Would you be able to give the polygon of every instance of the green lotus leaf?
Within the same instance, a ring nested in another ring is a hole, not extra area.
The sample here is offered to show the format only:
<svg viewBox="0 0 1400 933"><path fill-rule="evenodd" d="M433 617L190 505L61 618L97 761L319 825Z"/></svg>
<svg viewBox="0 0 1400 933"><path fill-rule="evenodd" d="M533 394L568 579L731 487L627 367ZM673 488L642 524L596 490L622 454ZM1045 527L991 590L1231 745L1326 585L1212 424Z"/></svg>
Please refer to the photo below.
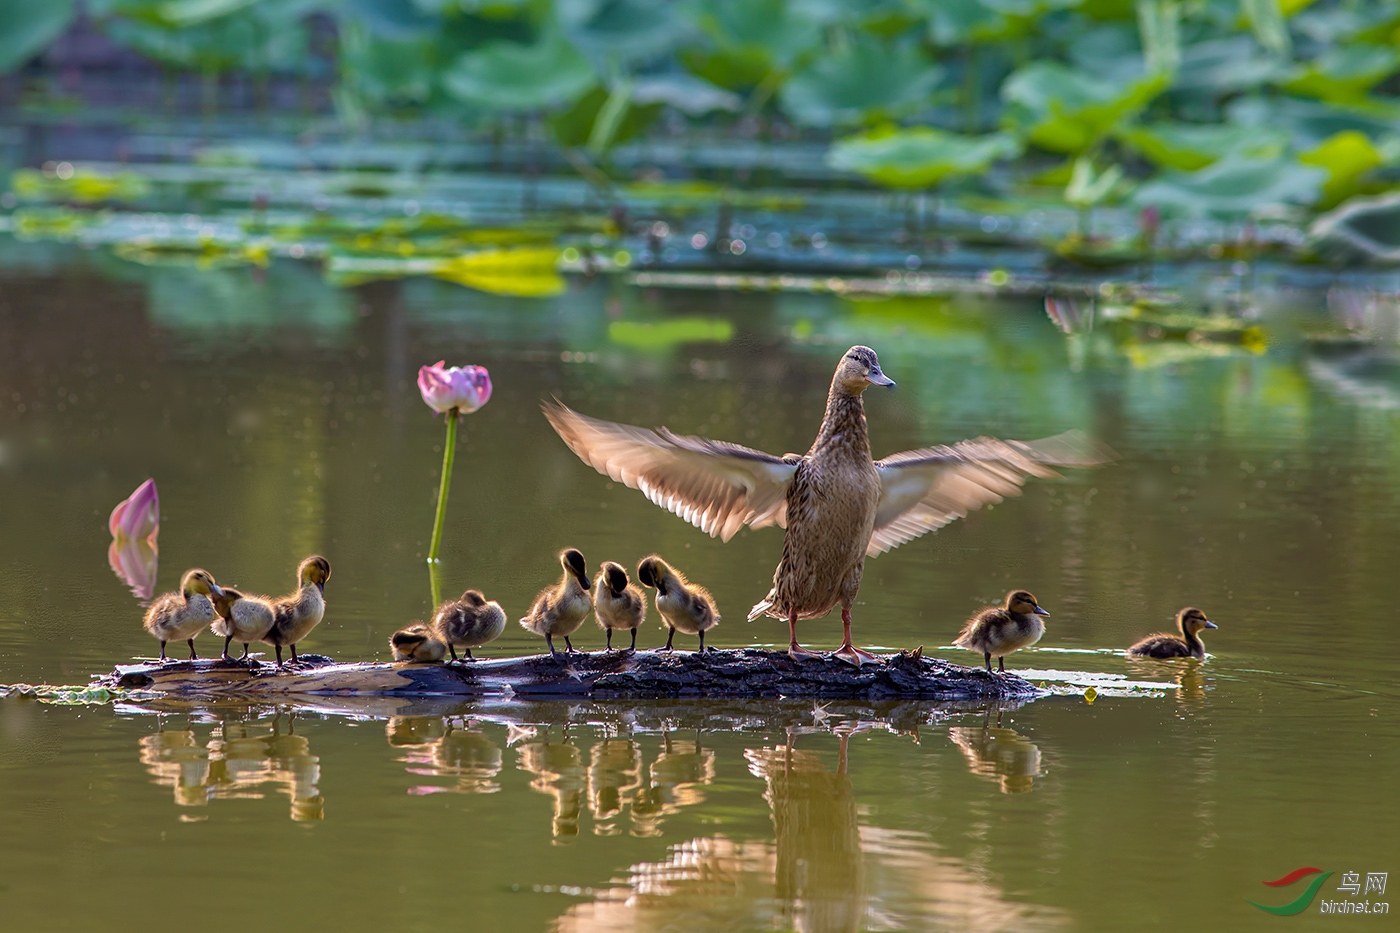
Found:
<svg viewBox="0 0 1400 933"><path fill-rule="evenodd" d="M1350 102L1362 100L1370 89L1400 68L1400 54L1393 48L1377 45L1358 44L1333 47L1313 61L1296 69L1283 85L1286 89L1302 95L1333 102Z"/></svg>
<svg viewBox="0 0 1400 933"><path fill-rule="evenodd" d="M1326 171L1317 167L1304 165L1287 158L1263 159L1231 155L1206 168L1190 173L1174 172L1143 185L1135 193L1133 200L1141 206L1155 206L1164 213L1203 216L1243 216L1254 215L1286 205L1308 205L1317 201L1327 177Z"/></svg>
<svg viewBox="0 0 1400 933"><path fill-rule="evenodd" d="M44 49L67 28L74 15L74 0L0 0L0 73L6 73L23 64L30 58Z"/></svg>
<svg viewBox="0 0 1400 933"><path fill-rule="evenodd" d="M1312 149L1298 155L1299 163L1320 167L1328 173L1323 188L1322 204L1329 208L1362 191L1363 177L1385 161L1383 155L1364 134L1353 130L1336 134Z"/></svg>
<svg viewBox="0 0 1400 933"><path fill-rule="evenodd" d="M1179 92L1200 92L1213 97L1259 87L1279 77L1283 72L1283 67L1276 58L1264 54L1249 36L1239 35L1194 43L1182 49L1180 64L1172 85L1173 90Z"/></svg>
<svg viewBox="0 0 1400 933"><path fill-rule="evenodd" d="M1023 67L1007 78L1002 87L1002 96L1008 105L1008 124L1038 146L1055 152L1076 153L1084 151L1107 134L1121 121L1139 111L1165 88L1171 79L1167 74L1146 75L1134 81L1114 81L1097 78L1055 62L1039 61Z"/></svg>
<svg viewBox="0 0 1400 933"><path fill-rule="evenodd" d="M1011 135L1000 133L979 137L967 136L926 127L919 127L882 135L863 135L840 140L827 153L827 163L834 168L855 172L888 187L913 189L929 187L948 177L981 173L996 159L1013 157L1019 154L1020 146Z"/></svg>
<svg viewBox="0 0 1400 933"><path fill-rule="evenodd" d="M1123 128L1115 134L1120 140L1136 149L1159 166L1188 171L1193 171L1205 167L1234 152L1271 158L1280 155L1288 141L1283 133L1262 128L1215 124L1192 124L1164 121Z"/></svg>
<svg viewBox="0 0 1400 933"><path fill-rule="evenodd" d="M444 86L455 98L493 110L532 110L567 104L579 98L596 84L597 78L588 60L557 32L550 32L530 46L508 41L494 41L459 57L443 77Z"/></svg>
<svg viewBox="0 0 1400 933"><path fill-rule="evenodd" d="M1355 129L1375 141L1395 133L1400 123L1400 106L1372 98L1351 104L1339 104L1285 97L1270 98L1243 98L1232 103L1226 110L1226 118L1229 123L1259 130L1284 132L1296 148L1314 147L1339 132Z"/></svg>
<svg viewBox="0 0 1400 933"><path fill-rule="evenodd" d="M913 43L887 43L865 34L856 34L846 45L833 54L819 58L791 78L781 92L783 109L799 123L816 126L849 125L861 122L875 115L897 115L911 110L923 103L942 77L943 70L929 61Z"/></svg>

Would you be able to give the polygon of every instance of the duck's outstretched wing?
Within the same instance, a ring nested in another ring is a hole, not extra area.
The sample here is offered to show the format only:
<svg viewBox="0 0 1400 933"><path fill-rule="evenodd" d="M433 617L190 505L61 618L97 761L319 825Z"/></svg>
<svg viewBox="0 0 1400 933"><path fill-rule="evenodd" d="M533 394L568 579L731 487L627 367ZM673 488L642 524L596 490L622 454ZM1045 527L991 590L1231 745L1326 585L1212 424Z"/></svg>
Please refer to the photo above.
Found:
<svg viewBox="0 0 1400 933"><path fill-rule="evenodd" d="M875 556L949 523L978 508L1017 494L1028 477L1055 477L1054 466L1096 466L1115 458L1112 451L1075 430L1052 437L1028 442L979 438L955 444L898 453L875 462L881 481L882 493L866 555Z"/></svg>
<svg viewBox="0 0 1400 933"><path fill-rule="evenodd" d="M729 541L745 523L755 527L786 523L786 494L800 457L781 458L736 444L676 434L665 428L649 429L605 421L581 415L556 400L542 405L545 416L572 451L601 473L642 492L651 500L712 535Z"/></svg>

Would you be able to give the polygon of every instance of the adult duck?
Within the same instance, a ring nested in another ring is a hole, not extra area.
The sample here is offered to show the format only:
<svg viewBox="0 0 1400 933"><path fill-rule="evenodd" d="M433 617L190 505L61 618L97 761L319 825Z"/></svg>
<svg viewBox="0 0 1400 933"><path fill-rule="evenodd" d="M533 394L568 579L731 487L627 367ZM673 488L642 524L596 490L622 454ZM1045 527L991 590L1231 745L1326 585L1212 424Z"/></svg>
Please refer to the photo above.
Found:
<svg viewBox="0 0 1400 933"><path fill-rule="evenodd" d="M789 655L798 660L816 656L797 644L796 622L823 616L840 604L845 638L834 656L856 665L877 659L851 643L851 613L867 556L874 556L938 528L979 507L1018 493L1027 476L1054 476L1053 465L1087 466L1103 462L1107 455L1075 432L1029 443L983 438L899 453L875 462L871 455L862 395L869 386L894 386L871 348L856 345L845 353L836 367L818 435L807 453L779 457L736 444L603 421L579 414L556 401L544 403L544 414L571 450L600 472L634 489L710 534L728 541L743 526L761 527L776 524L786 529L782 556L775 571L772 589L751 611L749 620L765 615L789 622Z"/></svg>

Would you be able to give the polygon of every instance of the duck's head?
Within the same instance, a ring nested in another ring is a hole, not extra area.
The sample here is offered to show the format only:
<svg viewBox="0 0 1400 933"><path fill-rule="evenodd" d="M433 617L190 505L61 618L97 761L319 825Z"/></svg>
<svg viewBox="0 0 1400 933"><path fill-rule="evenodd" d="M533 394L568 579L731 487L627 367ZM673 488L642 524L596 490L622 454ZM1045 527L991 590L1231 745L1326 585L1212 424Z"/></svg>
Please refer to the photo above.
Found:
<svg viewBox="0 0 1400 933"><path fill-rule="evenodd" d="M1051 615L1046 610L1040 607L1034 595L1024 590L1013 590L1006 595L1005 602L1005 608L1010 612L1022 614L1033 614L1045 616Z"/></svg>
<svg viewBox="0 0 1400 933"><path fill-rule="evenodd" d="M629 579L624 567L615 562L605 561L601 567L603 578L606 586L614 595L623 593L629 584Z"/></svg>
<svg viewBox="0 0 1400 933"><path fill-rule="evenodd" d="M473 607L479 608L485 606L487 602L483 593L474 589L468 589L462 595L461 602Z"/></svg>
<svg viewBox="0 0 1400 933"><path fill-rule="evenodd" d="M1184 635L1194 635L1204 629L1215 629L1219 627L1207 618L1203 611L1194 607L1188 607L1179 611L1177 615L1178 626Z"/></svg>
<svg viewBox="0 0 1400 933"><path fill-rule="evenodd" d="M662 596L666 595L666 580L670 572L670 568L659 556L651 555L641 561L638 566L637 577L642 584L657 589Z"/></svg>
<svg viewBox="0 0 1400 933"><path fill-rule="evenodd" d="M243 593L228 587L220 587L211 597L216 611L221 618L229 619L232 605L237 601L243 598Z"/></svg>
<svg viewBox="0 0 1400 933"><path fill-rule="evenodd" d="M836 385L849 394L858 395L871 385L894 387L896 383L882 373L875 350L864 346L854 346L847 351L839 363L833 380Z"/></svg>
<svg viewBox="0 0 1400 933"><path fill-rule="evenodd" d="M560 562L567 573L572 573L584 590L588 590L592 587L587 575L584 557L578 549L568 548L561 552L559 556Z"/></svg>
<svg viewBox="0 0 1400 933"><path fill-rule="evenodd" d="M181 582L181 591L187 598L194 593L212 597L223 592L216 584L212 575L204 569L189 569L183 576Z"/></svg>
<svg viewBox="0 0 1400 933"><path fill-rule="evenodd" d="M324 587L331 574L331 567L329 563L324 557L317 555L306 557L298 566L298 578L302 586L313 584L324 594Z"/></svg>

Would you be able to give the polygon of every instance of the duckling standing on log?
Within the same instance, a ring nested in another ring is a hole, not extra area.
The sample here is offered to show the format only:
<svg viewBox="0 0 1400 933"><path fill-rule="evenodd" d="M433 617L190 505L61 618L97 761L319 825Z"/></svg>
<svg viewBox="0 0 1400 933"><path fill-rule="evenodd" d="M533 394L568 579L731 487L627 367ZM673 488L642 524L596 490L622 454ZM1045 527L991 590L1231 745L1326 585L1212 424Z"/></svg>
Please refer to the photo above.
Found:
<svg viewBox="0 0 1400 933"><path fill-rule="evenodd" d="M299 590L273 602L274 623L262 642L274 646L278 665L282 665L282 647L286 645L291 647L291 661L297 662L296 645L321 621L325 611L324 586L331 573L331 566L323 556L313 555L303 560L298 567Z"/></svg>
<svg viewBox="0 0 1400 933"><path fill-rule="evenodd" d="M656 589L655 605L666 622L669 630L667 641L662 650L671 651L674 634L678 631L699 636L700 652L705 652L705 632L719 623L720 619L713 598L705 588L688 582L685 577L655 554L642 560L638 567L637 575L640 582Z"/></svg>
<svg viewBox="0 0 1400 933"><path fill-rule="evenodd" d="M145 629L160 641L160 660L167 661L166 645L168 641L187 640L190 648L190 660L198 660L193 639L215 619L215 609L210 597L222 592L208 572L201 569L190 569L182 576L180 591L163 594L154 601L144 616L143 624Z"/></svg>
<svg viewBox="0 0 1400 933"><path fill-rule="evenodd" d="M446 643L453 662L459 661L455 648L459 646L465 648L465 660L475 661L470 649L486 645L503 634L506 622L506 614L496 601L487 601L480 591L468 588L459 600L446 602L438 608L433 620L432 627L437 638Z"/></svg>
<svg viewBox="0 0 1400 933"><path fill-rule="evenodd" d="M553 645L553 636L563 636L568 653L574 651L569 636L579 628L593 607L593 601L589 593L590 586L583 555L576 549L570 548L560 552L559 561L565 570L561 582L540 592L527 615L518 621L526 630L545 637L551 656L558 660L559 656Z"/></svg>
<svg viewBox="0 0 1400 933"><path fill-rule="evenodd" d="M1037 643L1044 633L1044 624L1040 617L1050 615L1038 603L1032 594L1024 590L1014 590L1008 593L1002 606L984 608L970 618L954 641L954 645L983 653L987 671L992 672L991 657L998 656L998 671L1005 672L1004 655Z"/></svg>
<svg viewBox="0 0 1400 933"><path fill-rule="evenodd" d="M1177 613L1176 619L1181 635L1160 633L1145 637L1128 648L1127 653L1132 656L1165 659L1192 657L1202 661L1205 656L1205 647L1198 633L1204 629L1217 629L1217 625L1208 619L1200 609L1188 606Z"/></svg>
<svg viewBox="0 0 1400 933"><path fill-rule="evenodd" d="M439 662L447 655L448 648L446 643L435 636L432 630L420 623L416 623L392 633L389 641L394 661Z"/></svg>
<svg viewBox="0 0 1400 933"><path fill-rule="evenodd" d="M614 630L631 630L631 644L628 650L635 652L637 631L645 620L646 610L645 594L637 585L631 583L625 569L621 565L611 561L604 561L594 582L595 619L606 634L606 650L611 651L611 635Z"/></svg>
<svg viewBox="0 0 1400 933"><path fill-rule="evenodd" d="M893 386L870 347L854 346L837 363L818 435L807 454L778 457L736 444L613 423L584 416L557 402L545 403L544 414L571 450L600 472L644 493L649 499L727 542L745 524L756 528L776 524L787 529L771 592L750 611L750 621L764 614L789 622L789 654L796 659L814 656L797 643L796 622L823 616L840 604L845 637L835 656L856 665L876 659L851 644L851 611L860 583L865 560L938 528L979 507L1018 493L1027 477L1056 475L1050 466L1088 466L1103 463L1110 455L1075 432L1028 443L987 438L899 453L874 462L870 451L862 394L870 385Z"/></svg>
<svg viewBox="0 0 1400 933"><path fill-rule="evenodd" d="M222 653L222 660L230 664L234 660L228 653L229 646L235 638L243 644L243 654L239 660L248 661L250 643L263 640L271 629L274 621L273 605L266 598L246 595L232 588L225 587L211 598L218 617L211 625L213 633L226 638Z"/></svg>

